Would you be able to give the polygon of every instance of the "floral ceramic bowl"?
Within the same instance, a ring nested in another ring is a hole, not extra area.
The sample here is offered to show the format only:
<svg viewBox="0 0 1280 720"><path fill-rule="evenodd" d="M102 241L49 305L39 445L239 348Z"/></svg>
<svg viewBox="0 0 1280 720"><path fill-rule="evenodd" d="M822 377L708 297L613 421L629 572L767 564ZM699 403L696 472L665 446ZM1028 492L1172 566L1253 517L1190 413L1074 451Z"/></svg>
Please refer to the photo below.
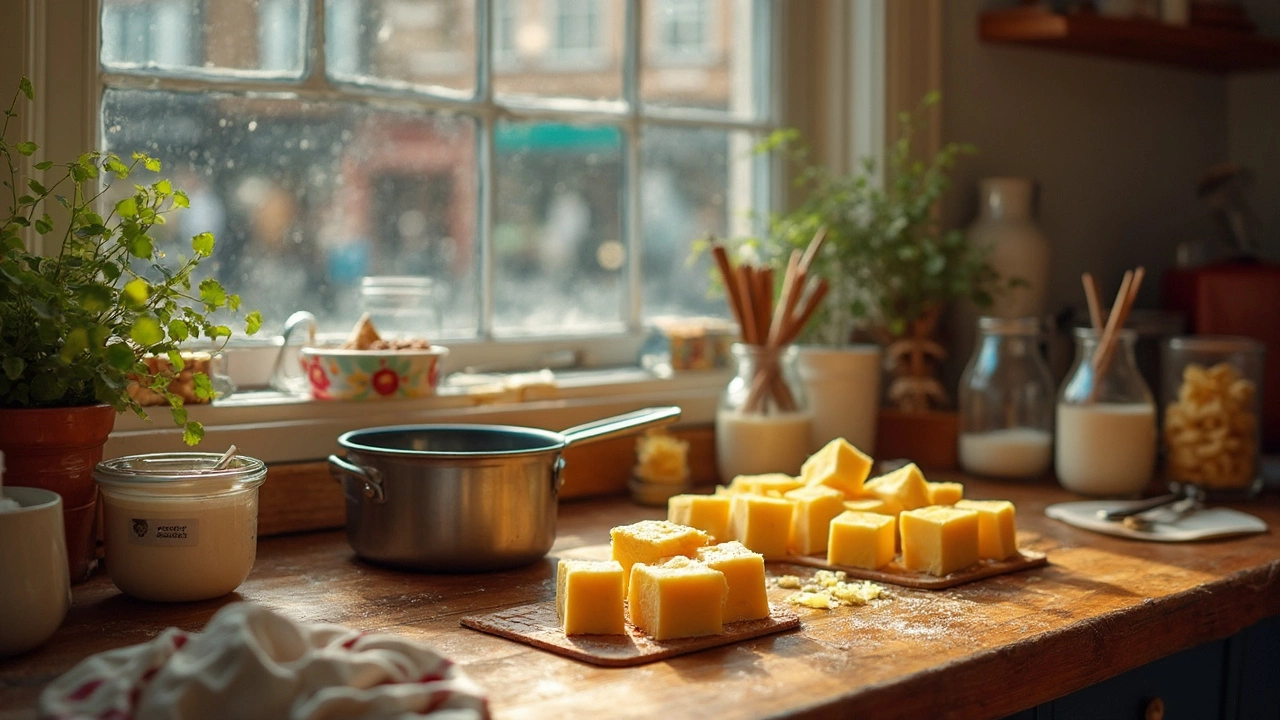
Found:
<svg viewBox="0 0 1280 720"><path fill-rule="evenodd" d="M434 345L427 349L401 350L359 350L318 347L302 347L299 356L302 371L307 380L313 397L322 400L367 400L422 397L434 394L439 380L439 360L449 352L447 348Z"/></svg>

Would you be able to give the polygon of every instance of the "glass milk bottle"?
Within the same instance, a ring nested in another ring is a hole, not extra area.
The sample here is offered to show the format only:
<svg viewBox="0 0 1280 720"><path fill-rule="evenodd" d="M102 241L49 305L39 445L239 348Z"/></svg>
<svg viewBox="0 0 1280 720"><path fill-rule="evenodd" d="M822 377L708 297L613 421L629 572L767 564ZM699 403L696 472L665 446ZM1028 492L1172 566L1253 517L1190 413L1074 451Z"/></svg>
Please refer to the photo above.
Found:
<svg viewBox="0 0 1280 720"><path fill-rule="evenodd" d="M1052 433L1055 396L1052 377L1038 346L1040 331L1038 318L1032 317L1004 318L984 317L978 320L979 337L975 351L961 377L959 392L959 458L962 469L971 474L999 478L1026 479L1044 476L1052 463L1053 438Z"/></svg>
<svg viewBox="0 0 1280 720"><path fill-rule="evenodd" d="M809 437L812 415L796 371L796 349L789 346L777 349L739 343L733 345L731 350L737 364L736 374L721 396L716 418L716 457L721 479L726 485L736 476L778 472L798 476L802 464L809 454Z"/></svg>
<svg viewBox="0 0 1280 720"><path fill-rule="evenodd" d="M1098 496L1139 496L1150 482L1156 457L1156 420L1153 396L1137 368L1134 356L1135 332L1128 330L1119 331L1108 362L1099 352L1099 335L1090 328L1077 328L1075 332L1077 347L1075 363L1062 387L1057 406L1055 470L1062 487L1077 493Z"/></svg>

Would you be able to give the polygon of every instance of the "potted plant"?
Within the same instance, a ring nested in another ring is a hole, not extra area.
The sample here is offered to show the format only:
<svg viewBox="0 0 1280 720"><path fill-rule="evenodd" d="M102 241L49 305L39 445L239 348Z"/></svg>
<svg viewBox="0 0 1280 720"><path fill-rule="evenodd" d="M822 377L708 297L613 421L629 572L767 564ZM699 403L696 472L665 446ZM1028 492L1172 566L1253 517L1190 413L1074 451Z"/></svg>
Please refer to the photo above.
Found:
<svg viewBox="0 0 1280 720"><path fill-rule="evenodd" d="M188 205L187 195L160 176L161 162L138 152L126 160L110 152L92 152L60 165L45 159L30 165L42 175L23 176L23 166L36 160L37 144L8 138L20 98L34 99L31 83L25 77L5 112L0 136L1 198L8 210L0 213L0 443L11 484L51 488L63 497L72 577L81 580L91 571L96 490L90 475L119 411L132 410L145 418L145 413L128 391L133 383L163 395L188 445L200 441L204 428L188 418L182 398L169 390L170 374L151 371L145 359L162 356L178 372L184 367L178 345L199 338L223 345L232 331L214 319L217 310L237 311L241 301L212 278L196 279L195 268L214 251L214 237L206 232L191 238L189 247L165 247L158 230L169 214ZM42 256L27 249L26 238L38 235L58 239L57 255ZM201 372L194 377L197 396L206 400L214 393L208 377ZM262 320L257 311L246 315L246 333L255 333Z"/></svg>
<svg viewBox="0 0 1280 720"><path fill-rule="evenodd" d="M865 158L848 174L834 174L822 165L811 164L795 130L776 131L762 146L764 150L781 150L802 167L795 182L805 190L804 200L794 210L773 217L761 251L781 262L792 249L806 246L817 232L825 230L826 241L814 260L814 271L827 279L831 293L806 337L829 345L844 346L864 337L884 348L884 365L888 378L885 398L888 409L880 413L879 455L894 456L904 452L886 421L904 420L911 425L909 436L922 439L921 424L942 422L938 436L954 447L954 418L933 413L951 402L936 373L946 352L934 337L941 312L948 303L962 299L988 306L1000 280L981 249L972 247L961 230L943 230L936 219L933 207L949 186L947 174L961 156L975 151L968 144L948 143L926 161L912 155L912 140L939 96L931 92L915 110L899 115L899 138L886 149L882 174L873 158ZM945 454L933 459L919 457L929 449L921 447L909 456L932 465L950 465Z"/></svg>

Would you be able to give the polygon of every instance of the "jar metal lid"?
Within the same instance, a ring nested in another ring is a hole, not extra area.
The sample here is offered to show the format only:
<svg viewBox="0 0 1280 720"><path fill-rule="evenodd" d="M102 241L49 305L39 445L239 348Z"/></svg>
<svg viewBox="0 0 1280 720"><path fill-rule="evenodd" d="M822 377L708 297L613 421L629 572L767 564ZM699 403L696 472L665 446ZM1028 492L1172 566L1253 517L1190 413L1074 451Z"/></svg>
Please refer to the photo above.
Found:
<svg viewBox="0 0 1280 720"><path fill-rule="evenodd" d="M92 473L95 481L106 490L152 495L179 496L202 496L222 494L258 487L264 482L267 469L262 460L242 455L233 456L224 469L213 469L221 456L216 453L179 452L145 454L121 457L99 462Z"/></svg>
<svg viewBox="0 0 1280 720"><path fill-rule="evenodd" d="M1241 353L1261 355L1266 348L1263 344L1253 339L1241 336L1205 335L1183 336L1170 338L1166 341L1169 349L1177 351L1182 351L1224 354Z"/></svg>

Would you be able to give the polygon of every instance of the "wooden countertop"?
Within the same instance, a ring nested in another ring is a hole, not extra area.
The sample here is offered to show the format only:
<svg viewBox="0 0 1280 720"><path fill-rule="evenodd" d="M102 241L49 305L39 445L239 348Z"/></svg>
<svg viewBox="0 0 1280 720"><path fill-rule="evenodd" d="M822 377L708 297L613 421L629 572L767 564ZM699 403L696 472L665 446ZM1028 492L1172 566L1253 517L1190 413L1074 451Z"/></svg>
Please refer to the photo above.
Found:
<svg viewBox="0 0 1280 720"><path fill-rule="evenodd" d="M417 575L381 569L357 561L340 531L262 539L255 571L235 595L216 601L174 605L146 603L123 597L102 574L75 588L75 603L64 625L46 645L24 656L0 662L0 719L33 718L35 698L46 684L90 653L148 640L168 625L198 631L219 607L238 598L260 603L301 621L324 621L417 637L456 659L490 694L495 718L562 718L604 712L610 717L717 717L818 716L997 717L1044 702L1180 650L1230 635L1280 611L1280 499L1273 495L1238 508L1262 517L1273 529L1265 534L1211 542L1163 544L1112 538L1072 528L1043 516L1045 504L1074 498L1052 484L998 484L965 479L968 497L1009 498L1017 503L1021 544L1047 553L1051 565L938 592L890 587L892 598L833 611L799 610L803 625L796 631L629 669L601 669L458 626L461 616L554 597L554 554L576 547L606 543L610 526L662 515L622 499L563 503L557 544L548 559L522 571L474 576ZM771 574L808 572L796 566L770 563ZM774 601L790 591L774 589Z"/></svg>

